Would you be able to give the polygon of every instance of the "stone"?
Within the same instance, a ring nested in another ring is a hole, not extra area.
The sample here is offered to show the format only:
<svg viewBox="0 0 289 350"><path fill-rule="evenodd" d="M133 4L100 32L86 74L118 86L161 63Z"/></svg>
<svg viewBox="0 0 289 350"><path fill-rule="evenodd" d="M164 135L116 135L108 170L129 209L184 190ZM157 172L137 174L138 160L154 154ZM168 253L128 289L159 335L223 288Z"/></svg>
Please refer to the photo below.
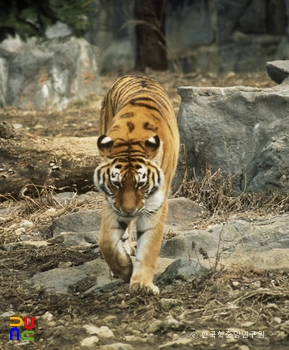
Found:
<svg viewBox="0 0 289 350"><path fill-rule="evenodd" d="M105 345L100 346L100 350L134 350L134 347L132 345L124 343L111 343L113 344Z"/></svg>
<svg viewBox="0 0 289 350"><path fill-rule="evenodd" d="M189 346L189 344L192 344L192 339L184 338L179 338L181 339L174 340L163 344L158 347L158 349L166 349L171 347L173 348L177 348L181 346Z"/></svg>
<svg viewBox="0 0 289 350"><path fill-rule="evenodd" d="M29 241L19 242L17 243L23 246L33 246L37 248L41 247L45 247L48 246L48 242L46 241L39 241L27 240Z"/></svg>
<svg viewBox="0 0 289 350"><path fill-rule="evenodd" d="M182 301L178 299L175 299L161 298L160 303L163 310L167 312L171 310L172 309L183 307L184 307L184 305Z"/></svg>
<svg viewBox="0 0 289 350"><path fill-rule="evenodd" d="M1 49L0 54L0 60L5 60L7 67L9 62L9 71L0 70L0 74L3 78L2 82L2 94L0 89L0 104L1 102L1 94L5 97L5 101L1 103L7 106L13 106L24 109L40 109L49 107L60 110L66 107L69 102L86 99L93 95L101 93L101 87L98 69L98 53L97 48L91 45L83 39L70 36L65 36L48 40L38 43L30 41L29 43L21 43L18 51L11 55Z"/></svg>
<svg viewBox="0 0 289 350"><path fill-rule="evenodd" d="M160 331L163 327L163 322L160 320L156 320L152 322L151 322L148 327L147 329L147 333L152 333L154 334Z"/></svg>
<svg viewBox="0 0 289 350"><path fill-rule="evenodd" d="M217 26L218 38L220 43L223 44L229 41L230 36L234 28L236 28L239 19L244 12L250 0L240 1L234 1L234 5L232 7L232 1L228 0L221 0L216 2Z"/></svg>
<svg viewBox="0 0 289 350"><path fill-rule="evenodd" d="M64 293L69 293L75 286L88 278L95 278L98 287L110 282L107 264L101 260L97 259L86 263L80 266L64 268L57 268L52 270L41 272L36 274L27 282L37 289L42 288L48 292L53 294Z"/></svg>
<svg viewBox="0 0 289 350"><path fill-rule="evenodd" d="M169 330L182 330L185 328L185 324L181 322L180 322L173 317L169 315L166 319L162 320L156 320L154 321L148 326L147 333L154 333L152 334L159 333L163 333L168 331Z"/></svg>
<svg viewBox="0 0 289 350"><path fill-rule="evenodd" d="M68 247L75 246L79 246L81 245L84 246L89 244L84 240L84 236L83 233L73 232L61 232L60 237L61 235L62 244ZM57 239L60 236L55 236L57 237L52 237ZM51 243L53 242L53 238L50 242Z"/></svg>
<svg viewBox="0 0 289 350"><path fill-rule="evenodd" d="M76 197L76 196L75 192L61 192L55 195L55 199L60 203L62 204L66 204L74 198Z"/></svg>
<svg viewBox="0 0 289 350"><path fill-rule="evenodd" d="M280 84L284 82L289 76L289 61L287 60L276 60L278 61L267 62L266 65L267 72L271 79L278 84Z"/></svg>
<svg viewBox="0 0 289 350"><path fill-rule="evenodd" d="M114 337L114 333L106 326L97 327L92 325L86 325L82 326L84 327L87 333L92 335L96 335L100 338L112 338Z"/></svg>
<svg viewBox="0 0 289 350"><path fill-rule="evenodd" d="M52 25L48 27L47 28L45 32L45 36L49 39L64 37L68 36L72 34L72 31L67 24L57 21L56 24Z"/></svg>
<svg viewBox="0 0 289 350"><path fill-rule="evenodd" d="M11 310L8 310L10 311L4 312L1 314L0 313L0 317L7 318L11 316L14 316L15 314L15 312Z"/></svg>
<svg viewBox="0 0 289 350"><path fill-rule="evenodd" d="M114 70L125 73L132 71L134 67L135 63L135 55L133 47L131 41L126 39L120 39L118 40L114 40L107 49L103 52L101 60L101 71L104 75L104 73L108 73Z"/></svg>
<svg viewBox="0 0 289 350"><path fill-rule="evenodd" d="M184 257L177 260L172 263L172 264L168 266L164 272L158 276L157 281L165 284L169 284L176 280L189 281L196 277L200 277L206 274L209 270L209 266L206 266L195 259L189 259ZM186 255L185 251L182 255ZM169 307L168 303L165 307Z"/></svg>
<svg viewBox="0 0 289 350"><path fill-rule="evenodd" d="M267 10L264 4L263 0L254 0L249 2L244 0L243 5L245 2L246 6L241 16L238 19L239 29L246 33L255 33L262 34L266 32L267 28Z"/></svg>
<svg viewBox="0 0 289 350"><path fill-rule="evenodd" d="M167 216L165 224L165 232L170 230L175 231L182 231L185 229L191 229L190 225L193 220L202 212L202 208L198 204L187 198L180 197L174 198L168 200L169 207Z"/></svg>
<svg viewBox="0 0 289 350"><path fill-rule="evenodd" d="M97 336L90 336L92 337L88 337L84 339L80 342L80 345L83 347L90 347L94 346L94 344L98 343L99 340Z"/></svg>
<svg viewBox="0 0 289 350"><path fill-rule="evenodd" d="M210 12L204 3L189 2L181 3L171 1L166 4L165 10L166 12L166 25L165 29L166 35L169 39L168 51L169 57L181 53L184 47L195 47L199 45L207 45L213 42L214 38L214 29L210 20ZM173 47L173 51L169 49Z"/></svg>
<svg viewBox="0 0 289 350"><path fill-rule="evenodd" d="M98 244L99 235L99 231L97 231L91 230L93 231L85 232L84 233L84 238L87 243L94 244Z"/></svg>
<svg viewBox="0 0 289 350"><path fill-rule="evenodd" d="M164 7L166 46L170 69L180 73L186 73L196 71L213 72L236 70L246 72L262 71L266 62L276 59L287 59L289 51L288 28L289 5L287 0L271 1L264 7L264 0L175 1L167 1ZM85 36L90 43L99 47L101 60L104 70L101 72L130 72L134 64L134 59L136 51L135 30L136 19L134 13L134 2L130 1L123 2L105 2L99 7L94 19L96 23ZM268 36L272 37L270 43L264 43ZM239 33L236 38L236 28ZM243 38L249 41L244 43Z"/></svg>
<svg viewBox="0 0 289 350"><path fill-rule="evenodd" d="M4 107L6 105L6 101L7 87L9 67L10 63L13 58L13 53L10 52L6 50L2 47L0 47L0 108ZM0 134L1 136L1 132L0 131ZM1 127L0 130L1 131Z"/></svg>
<svg viewBox="0 0 289 350"><path fill-rule="evenodd" d="M191 230L163 242L160 255L164 257L177 258L157 279L160 283L170 283L176 279L189 280L195 277L199 277L206 273L215 266L216 260L223 264L229 265L238 262L242 255L242 264L247 264L254 268L271 269L273 265L275 269L285 269L288 267L289 251L289 240L288 235L289 217L287 215L254 220L244 219L230 219L226 223L213 225L203 230ZM204 259L204 256L200 252L200 248L207 253L208 259Z"/></svg>
<svg viewBox="0 0 289 350"><path fill-rule="evenodd" d="M24 220L20 222L20 227L27 228L31 228L35 225L34 224L32 221L28 220Z"/></svg>
<svg viewBox="0 0 289 350"><path fill-rule="evenodd" d="M42 315L42 319L46 321L52 321L53 319L53 315L48 311L46 312Z"/></svg>
<svg viewBox="0 0 289 350"><path fill-rule="evenodd" d="M232 181L233 196L245 191L261 192L274 191L285 194L289 192L289 161L287 156L289 149L289 124L286 111L289 110L289 88L285 83L272 88L262 89L246 87L209 88L185 87L180 87L178 91L182 99L178 119L181 143L186 148L187 158L188 178L192 178L194 168L198 179L202 177L206 168L210 168L213 175L220 168L224 178L230 177ZM177 170L179 180L184 176L183 167L179 164Z"/></svg>
<svg viewBox="0 0 289 350"><path fill-rule="evenodd" d="M101 221L101 215L99 212L92 210L82 211L62 216L54 220L51 227L53 232L53 235L56 236L60 235L63 232L69 232L86 233L87 237L89 237L89 232L95 232L99 230Z"/></svg>
<svg viewBox="0 0 289 350"><path fill-rule="evenodd" d="M268 60L269 61L274 59L272 51L277 51L278 46L280 41L280 37L273 35L263 35L257 36L247 34L242 36L238 33L234 32L231 41L225 44L220 46L218 51L219 67L220 70L224 71L245 72L249 70L253 72L262 70ZM267 47L275 48L270 52ZM251 55L253 51L255 55Z"/></svg>
<svg viewBox="0 0 289 350"><path fill-rule="evenodd" d="M147 342L147 340L146 339L139 336L133 335L126 335L128 336L124 336L124 340L130 342Z"/></svg>

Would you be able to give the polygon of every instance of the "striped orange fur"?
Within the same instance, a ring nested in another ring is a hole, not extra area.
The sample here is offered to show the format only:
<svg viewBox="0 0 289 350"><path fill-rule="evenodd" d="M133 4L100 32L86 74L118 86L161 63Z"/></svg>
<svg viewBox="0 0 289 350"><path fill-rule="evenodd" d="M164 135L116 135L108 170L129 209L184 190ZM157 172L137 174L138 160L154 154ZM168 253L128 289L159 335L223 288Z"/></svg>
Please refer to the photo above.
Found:
<svg viewBox="0 0 289 350"><path fill-rule="evenodd" d="M100 131L101 135L98 139L98 148L103 161L95 170L94 179L95 185L104 195L106 199L103 208L101 228L99 244L105 260L114 274L129 282L131 290L146 293L158 294L159 290L153 283L153 278L157 257L160 250L164 225L167 213L167 199L179 152L179 135L176 120L172 106L167 95L162 87L155 81L149 78L141 76L124 76L116 81L103 100L100 119ZM133 265L131 257L132 250L129 245L129 237L132 233L135 224L137 237L137 245L136 258Z"/></svg>

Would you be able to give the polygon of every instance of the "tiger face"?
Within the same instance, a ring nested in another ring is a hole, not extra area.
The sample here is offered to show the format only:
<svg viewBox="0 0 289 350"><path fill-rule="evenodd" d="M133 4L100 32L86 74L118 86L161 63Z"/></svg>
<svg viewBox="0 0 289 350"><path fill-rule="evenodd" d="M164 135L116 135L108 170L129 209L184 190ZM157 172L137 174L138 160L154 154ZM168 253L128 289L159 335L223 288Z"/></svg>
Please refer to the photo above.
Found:
<svg viewBox="0 0 289 350"><path fill-rule="evenodd" d="M116 214L125 217L134 217L143 212L149 212L156 211L162 204L165 195L163 190L164 180L164 174L161 168L154 162L139 156L128 158L118 158L108 161L96 168L94 178L95 185L105 196L108 202L112 207ZM98 139L98 146L100 153L108 153L108 149L112 150L114 142L110 137L103 135ZM159 138L155 136L146 141L145 145L149 148L155 148L155 150L160 147Z"/></svg>

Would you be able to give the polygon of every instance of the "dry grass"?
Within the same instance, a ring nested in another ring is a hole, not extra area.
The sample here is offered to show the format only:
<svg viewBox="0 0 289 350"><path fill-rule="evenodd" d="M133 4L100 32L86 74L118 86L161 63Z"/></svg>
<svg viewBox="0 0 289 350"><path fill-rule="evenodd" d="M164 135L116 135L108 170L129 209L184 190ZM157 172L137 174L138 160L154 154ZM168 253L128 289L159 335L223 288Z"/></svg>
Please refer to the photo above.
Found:
<svg viewBox="0 0 289 350"><path fill-rule="evenodd" d="M244 192L237 196L233 196L232 181L232 177L223 178L221 170L219 170L212 174L210 170L207 169L203 178L199 180L196 175L190 181L185 177L182 184L177 192L175 196L181 196L189 198L203 207L207 218L213 218L217 221L222 222L232 215L238 214L242 214L258 216L271 215L279 215L289 211L289 195L282 195L278 193L265 193L261 192L257 193L253 192Z"/></svg>
<svg viewBox="0 0 289 350"><path fill-rule="evenodd" d="M232 183L232 177L224 179L220 170L212 174L208 168L200 181L195 175L190 181L185 177L182 184L174 197L186 197L198 203L203 209L202 214L196 218L192 224L196 228L206 228L208 225L227 222L229 217L236 216L240 217L244 216L252 218L256 218L271 215L280 215L289 211L289 195L282 195L278 193L242 193L236 197L233 196ZM18 228L21 227L21 223L25 220L31 221L34 224L30 231L38 231L45 235L53 220L58 217L63 215L81 210L100 209L103 201L102 196L96 192L92 196L79 199L76 192L74 198L64 202L59 200L52 187L31 185L36 190L37 196L33 197L26 195L24 190L16 201L14 197L0 195L0 227L0 244L20 240ZM30 186L26 186L26 190ZM27 233L29 236L29 228Z"/></svg>
<svg viewBox="0 0 289 350"><path fill-rule="evenodd" d="M46 186L39 186L31 185L38 192L36 197L27 196L23 190L21 194L17 199L10 196L6 196L0 195L0 200L5 200L0 205L0 244L20 241L23 232L31 238L38 239L40 238L45 239L50 235L49 228L54 220L59 217L66 214L76 212L82 210L101 210L102 202L102 196L96 192L91 194L90 196L78 197L76 192L74 197L66 200L62 201L57 197L54 188ZM25 227L25 231L21 232L21 228L24 221L29 221L32 227ZM30 186L26 186L26 189Z"/></svg>

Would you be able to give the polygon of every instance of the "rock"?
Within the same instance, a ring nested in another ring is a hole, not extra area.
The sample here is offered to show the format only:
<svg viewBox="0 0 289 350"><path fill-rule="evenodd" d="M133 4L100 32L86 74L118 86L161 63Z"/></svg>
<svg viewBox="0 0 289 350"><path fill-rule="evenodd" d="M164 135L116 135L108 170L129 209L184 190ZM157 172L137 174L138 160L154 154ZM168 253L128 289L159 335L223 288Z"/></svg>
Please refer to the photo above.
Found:
<svg viewBox="0 0 289 350"><path fill-rule="evenodd" d="M112 338L114 337L114 333L106 326L97 327L92 325L85 325L83 326L88 334L96 335L100 338Z"/></svg>
<svg viewBox="0 0 289 350"><path fill-rule="evenodd" d="M167 312L171 310L172 309L183 307L184 307L184 305L182 301L178 299L173 299L161 298L160 303L163 310Z"/></svg>
<svg viewBox="0 0 289 350"><path fill-rule="evenodd" d="M245 345L240 345L238 349L239 350L250 350L249 346Z"/></svg>
<svg viewBox="0 0 289 350"><path fill-rule="evenodd" d="M66 246L85 245L98 243L99 233L101 219L101 215L99 212L91 210L92 211L82 211L74 213L69 214L58 218L54 220L51 227L53 232L54 237L50 238L48 242L53 244L58 243L64 244Z"/></svg>
<svg viewBox="0 0 289 350"><path fill-rule="evenodd" d="M147 340L146 339L139 336L133 335L126 335L128 336L124 336L124 340L130 342L147 342Z"/></svg>
<svg viewBox="0 0 289 350"><path fill-rule="evenodd" d="M27 282L37 289L42 288L46 290L47 292L55 294L60 293L68 293L69 291L73 291L75 286L88 278L95 278L97 286L101 286L107 284L105 283L110 283L107 264L104 261L97 259L77 267L59 268L35 274L35 275Z"/></svg>
<svg viewBox="0 0 289 350"><path fill-rule="evenodd" d="M101 215L99 212L92 210L88 211L82 211L74 213L69 214L58 218L54 220L51 227L53 232L54 237L55 236L59 235L63 232L72 232L83 233L84 237L86 235L91 242L93 234L100 229ZM89 233L94 232L91 234Z"/></svg>
<svg viewBox="0 0 289 350"><path fill-rule="evenodd" d="M60 203L62 204L66 204L74 198L75 198L76 194L75 192L61 192L55 195L55 199Z"/></svg>
<svg viewBox="0 0 289 350"><path fill-rule="evenodd" d="M97 231L91 230L93 231L85 232L84 233L84 238L87 243L96 244L98 244L99 236L99 231Z"/></svg>
<svg viewBox="0 0 289 350"><path fill-rule="evenodd" d="M103 317L103 321L108 323L116 319L118 317L115 315L110 315L106 316L104 319Z"/></svg>
<svg viewBox="0 0 289 350"><path fill-rule="evenodd" d="M48 242L46 241L37 241L27 240L29 241L19 242L17 243L20 244L23 246L27 245L28 246L33 246L38 248L40 247L44 247L48 246Z"/></svg>
<svg viewBox="0 0 289 350"><path fill-rule="evenodd" d="M48 311L46 312L45 313L42 317L43 320L48 321L52 321L53 319L53 315Z"/></svg>
<svg viewBox="0 0 289 350"><path fill-rule="evenodd" d="M206 7L194 2L187 2L182 4L175 2L168 2L165 8L166 14L165 31L166 35L169 39L169 47L168 54L171 55L181 52L186 47L195 47L199 45L209 45L214 39L214 31L210 21L210 12ZM173 52L169 50L173 46Z"/></svg>
<svg viewBox="0 0 289 350"><path fill-rule="evenodd" d="M276 61L268 62L266 63L266 67L268 74L272 80L279 84L283 83L289 76L289 61L287 60L278 60Z"/></svg>
<svg viewBox="0 0 289 350"><path fill-rule="evenodd" d="M158 347L158 349L166 349L171 347L173 348L177 348L181 346L188 346L191 342L192 344L192 339L183 338L179 338L181 339L174 340L163 344Z"/></svg>
<svg viewBox="0 0 289 350"><path fill-rule="evenodd" d="M83 233L73 232L61 232L59 236L54 237L48 240L49 243L61 243L66 246L68 247L75 246L81 246L90 245L84 239L84 235Z"/></svg>
<svg viewBox="0 0 289 350"><path fill-rule="evenodd" d="M257 33L261 34L266 33L267 27L267 17L268 15L265 7L264 6L263 0L255 0L251 1L245 1L241 4L245 4L245 8L241 10L243 10L239 15L238 22L240 30L247 33ZM239 4L242 2L238 2ZM234 7L236 6L231 6Z"/></svg>
<svg viewBox="0 0 289 350"><path fill-rule="evenodd" d="M83 347L90 347L94 346L94 344L98 343L99 340L97 336L90 336L92 337L88 337L82 340L80 344Z"/></svg>
<svg viewBox="0 0 289 350"><path fill-rule="evenodd" d="M161 329L162 331L163 326L163 322L160 320L156 320L149 324L149 325L147 329L147 333L152 333L154 334L160 331Z"/></svg>
<svg viewBox="0 0 289 350"><path fill-rule="evenodd" d="M0 88L0 108L4 107L6 104L7 84L8 80L9 68L10 63L14 56L12 52L6 51L8 50L0 46L0 83L1 81ZM1 134L1 125L0 127L0 136Z"/></svg>
<svg viewBox="0 0 289 350"><path fill-rule="evenodd" d="M28 220L24 220L20 222L20 227L27 228L31 228L35 225L34 224L32 221Z"/></svg>
<svg viewBox="0 0 289 350"><path fill-rule="evenodd" d="M22 43L18 52L7 56L7 52L0 51L0 60L5 60L7 67L9 62L9 74L5 71L0 72L0 76L4 77L4 85L3 89L6 91L4 105L9 106L14 106L24 109L38 109L52 107L59 109L65 108L69 102L86 99L91 95L101 93L101 88L98 67L98 56L97 49L93 46L87 43L84 39L66 36L67 37L56 38L45 41L38 44L29 42L29 44Z"/></svg>
<svg viewBox="0 0 289 350"><path fill-rule="evenodd" d="M188 281L196 277L200 277L204 275L209 272L209 267L203 264L196 260L186 258L182 258L177 260L167 267L167 268L157 279L159 283L169 284L176 280ZM183 255L186 255L185 251Z"/></svg>
<svg viewBox="0 0 289 350"><path fill-rule="evenodd" d="M244 13L245 10L249 1L250 0L240 1L234 1L234 5L232 7L232 1L228 0L216 1L217 23L218 37L220 44L228 42L231 34L234 28L236 28L239 19Z"/></svg>
<svg viewBox="0 0 289 350"><path fill-rule="evenodd" d="M270 190L285 194L289 192L289 176L288 172L289 162L287 155L289 150L289 125L287 115L289 107L289 87L283 84L274 88L262 89L244 87L210 88L180 87L178 91L182 99L178 120L181 143L186 146L188 174L190 179L193 175L193 168L200 179L205 169L209 167L214 174L220 168L224 177L231 177L234 196L243 191L266 192ZM178 166L177 172L180 179L184 176L182 167Z"/></svg>
<svg viewBox="0 0 289 350"><path fill-rule="evenodd" d="M19 130L23 128L23 125L19 123L14 123L13 126L15 130Z"/></svg>
<svg viewBox="0 0 289 350"><path fill-rule="evenodd" d="M86 233L70 232L61 232L60 235L51 238L47 240L48 243L53 244L62 244L68 247L75 246L86 246L90 244L96 244L98 243L99 233L98 231L91 231Z"/></svg>
<svg viewBox="0 0 289 350"><path fill-rule="evenodd" d="M4 312L1 314L0 313L0 317L7 318L11 316L14 316L15 314L15 312L11 310L8 310L10 311Z"/></svg>
<svg viewBox="0 0 289 350"><path fill-rule="evenodd" d="M191 229L190 225L193 220L201 213L202 209L198 204L187 198L180 197L178 198L173 198L168 200L169 207L167 216L165 224L165 232L170 230L175 231L182 231L185 229Z"/></svg>
<svg viewBox="0 0 289 350"><path fill-rule="evenodd" d="M72 31L67 24L63 23L58 21L57 23L48 27L47 28L45 32L45 36L49 39L64 37L68 36L72 34Z"/></svg>
<svg viewBox="0 0 289 350"><path fill-rule="evenodd" d="M156 320L154 321L148 326L147 333L161 333L166 332L169 330L183 330L185 327L184 323L178 321L173 317L169 315L166 319L162 320Z"/></svg>
<svg viewBox="0 0 289 350"><path fill-rule="evenodd" d="M247 263L255 268L270 269L273 267L277 269L285 269L288 267L289 251L289 240L288 235L289 217L285 215L273 217L269 219L259 219L254 221L243 219L230 219L227 223L210 226L204 230L191 230L163 242L160 255L164 257L181 258L170 265L167 268L158 278L159 283L169 283L178 278L188 280L192 278L206 273L215 263L219 258L221 263L229 265L240 260L241 254L243 263ZM200 248L207 253L208 259L204 259L204 256L200 252Z"/></svg>
<svg viewBox="0 0 289 350"><path fill-rule="evenodd" d="M189 261L193 262L196 258L196 252L201 248L207 252L209 257L215 256L217 252L220 235L223 229L223 225L215 225L205 230L193 230L187 231L172 238L163 241L160 253L160 257L173 258L179 258L183 256L186 257L189 255L193 259L188 259L188 264L190 265ZM192 246L196 246L196 249L192 249Z"/></svg>
<svg viewBox="0 0 289 350"><path fill-rule="evenodd" d="M105 345L100 346L100 350L134 350L134 346L133 348L130 344L120 343L111 343L113 344Z"/></svg>
<svg viewBox="0 0 289 350"><path fill-rule="evenodd" d="M114 70L125 73L132 71L134 69L135 61L135 55L134 50L132 44L130 40L124 39L125 40L119 39L121 40L114 40L108 48L103 52L101 62L101 73L108 73Z"/></svg>
<svg viewBox="0 0 289 350"><path fill-rule="evenodd" d="M5 121L4 121L0 123L0 138L5 139L9 139L14 137L16 133L15 128L7 122ZM1 166L1 171L4 171L5 169L5 168L2 163ZM1 108L1 104L0 106Z"/></svg>

